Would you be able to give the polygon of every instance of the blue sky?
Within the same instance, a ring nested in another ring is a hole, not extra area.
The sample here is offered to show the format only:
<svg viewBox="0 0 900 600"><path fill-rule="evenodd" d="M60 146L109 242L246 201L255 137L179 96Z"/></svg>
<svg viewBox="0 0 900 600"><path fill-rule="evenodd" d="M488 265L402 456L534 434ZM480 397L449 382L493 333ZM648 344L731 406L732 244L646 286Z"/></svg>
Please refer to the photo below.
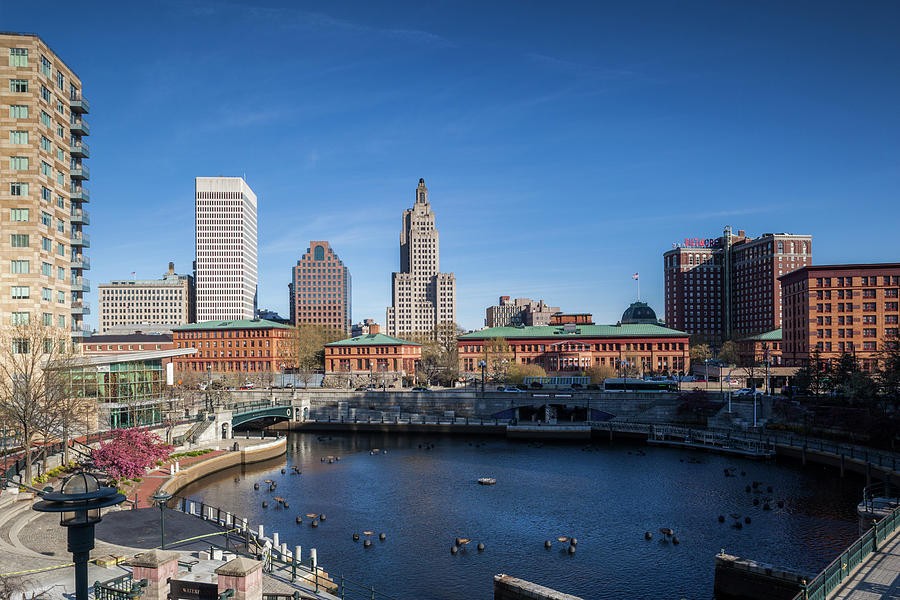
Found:
<svg viewBox="0 0 900 600"><path fill-rule="evenodd" d="M381 322L390 299L390 273L399 267L400 215L413 201L418 177L425 177L441 237L441 268L457 274L459 323L467 329L482 326L485 308L501 295L541 298L568 311L592 311L597 322L615 322L636 293L631 274L640 271L642 296L662 315L662 254L676 239L717 236L727 223L750 234L777 231L812 234L814 263L900 260L895 230L900 220L900 69L900 4L892 2L384 2L185 2L4 2L0 7L2 29L38 32L82 78L90 104L92 282L161 276L170 260L184 273L193 261L193 177L244 174L259 198L260 304L286 315L289 271L312 239L328 239L352 272L354 322L369 317Z"/></svg>

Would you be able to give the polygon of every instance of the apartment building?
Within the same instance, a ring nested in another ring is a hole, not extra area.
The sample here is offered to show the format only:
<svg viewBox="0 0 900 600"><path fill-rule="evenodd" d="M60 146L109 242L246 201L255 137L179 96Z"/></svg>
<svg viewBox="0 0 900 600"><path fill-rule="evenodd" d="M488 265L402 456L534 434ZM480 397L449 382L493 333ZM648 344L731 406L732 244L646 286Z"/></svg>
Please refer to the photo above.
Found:
<svg viewBox="0 0 900 600"><path fill-rule="evenodd" d="M536 301L529 298L517 298L511 301L510 296L500 296L497 304L486 308L485 327L500 327L521 325L532 326L548 326L552 315L560 312L560 308L547 305L543 300Z"/></svg>
<svg viewBox="0 0 900 600"><path fill-rule="evenodd" d="M88 212L83 207L91 198L84 184L91 176L85 161L91 152L83 139L90 133L87 119L89 105L82 93L82 82L74 71L38 35L0 32L0 130L0 177L0 208L4 234L0 242L3 266L0 270L0 314L3 324L21 324L38 321L45 325L69 330L75 344L87 333L83 318L91 310L83 295L91 288L83 273L91 267L84 250L91 245L85 227L91 222Z"/></svg>

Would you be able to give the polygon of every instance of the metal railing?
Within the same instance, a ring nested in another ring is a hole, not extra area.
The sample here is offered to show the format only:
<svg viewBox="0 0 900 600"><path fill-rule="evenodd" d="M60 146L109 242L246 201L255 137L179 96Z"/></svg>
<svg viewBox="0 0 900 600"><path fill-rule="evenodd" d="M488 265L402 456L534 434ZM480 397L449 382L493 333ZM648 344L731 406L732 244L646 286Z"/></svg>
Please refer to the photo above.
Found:
<svg viewBox="0 0 900 600"><path fill-rule="evenodd" d="M889 481L884 482L877 482L867 486L863 490L863 500L862 505L865 511L870 512L880 509L900 507L900 489L896 485L892 486ZM880 500L885 503L878 502Z"/></svg>
<svg viewBox="0 0 900 600"><path fill-rule="evenodd" d="M131 573L129 573L105 582L96 581L94 584L94 596L95 600L135 600L140 597L148 583L148 579L143 579L139 581L134 581Z"/></svg>

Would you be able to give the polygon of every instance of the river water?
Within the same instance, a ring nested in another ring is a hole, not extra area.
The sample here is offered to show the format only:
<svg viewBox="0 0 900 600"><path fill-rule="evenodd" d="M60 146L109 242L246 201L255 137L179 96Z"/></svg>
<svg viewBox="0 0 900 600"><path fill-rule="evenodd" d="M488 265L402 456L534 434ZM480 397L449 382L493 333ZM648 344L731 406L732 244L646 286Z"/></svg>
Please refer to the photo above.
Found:
<svg viewBox="0 0 900 600"><path fill-rule="evenodd" d="M187 488L180 494L252 518L292 547L317 548L319 562L331 576L342 575L402 600L491 599L493 574L505 573L588 599L636 598L709 599L713 597L714 555L720 550L813 574L825 566L858 535L855 510L864 482L856 477L838 478L836 471L792 462L765 463L705 453L619 442L583 445L513 442L495 438L291 433L286 458L221 472ZM570 556L556 537L577 536L577 552ZM352 540L353 532L374 531L372 548ZM458 556L449 553L456 536L473 540ZM674 528L681 544L663 541L660 527ZM313 529L306 513L325 513L327 519ZM751 516L751 523L737 530L730 515ZM478 477L496 477L496 486L477 485ZM278 481L277 491L269 493L263 479ZM273 496L286 497L291 508L281 509ZM765 497L773 498L774 511L761 509ZM328 455L341 457L331 465L320 460ZM754 481L760 482L757 493L744 490ZM479 541L487 547L481 554L474 547ZM543 548L547 539L555 540L550 551ZM724 476L728 467L734 467L735 477ZM653 541L644 540L646 530L654 533ZM374 447L389 452L369 455ZM295 524L296 515L303 515L303 525ZM383 543L376 536L383 531L387 537ZM303 474L291 472L294 464Z"/></svg>

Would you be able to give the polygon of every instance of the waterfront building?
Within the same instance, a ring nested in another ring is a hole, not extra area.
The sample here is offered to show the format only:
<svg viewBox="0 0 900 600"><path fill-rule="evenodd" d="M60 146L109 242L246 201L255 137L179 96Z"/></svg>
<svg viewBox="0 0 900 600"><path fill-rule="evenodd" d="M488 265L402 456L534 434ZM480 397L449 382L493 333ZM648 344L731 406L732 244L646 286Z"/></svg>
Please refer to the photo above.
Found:
<svg viewBox="0 0 900 600"><path fill-rule="evenodd" d="M195 273L196 297L196 320L200 322L215 320L241 320L254 318L257 305L258 252L257 243L257 197L242 177L198 177L195 181L195 242L196 250Z"/></svg>
<svg viewBox="0 0 900 600"><path fill-rule="evenodd" d="M292 366L290 355L290 326L260 319L245 320L200 322L176 327L172 333L176 349L195 348L197 353L179 357L175 360L175 372L224 373L234 372L245 373L279 373Z"/></svg>
<svg viewBox="0 0 900 600"><path fill-rule="evenodd" d="M294 325L307 324L323 325L349 333L351 329L351 280L349 270L326 241L311 241L305 253L292 269L292 275L289 291L290 320Z"/></svg>
<svg viewBox="0 0 900 600"><path fill-rule="evenodd" d="M417 362L421 359L421 345L379 333L371 333L330 343L325 345L325 377L323 385L332 386L357 385L361 382L389 386L396 385L402 382L403 377L415 375Z"/></svg>
<svg viewBox="0 0 900 600"><path fill-rule="evenodd" d="M420 179L416 191L416 197L413 207L403 212L400 242L400 271L392 274L392 305L386 309L386 333L391 336L409 336L419 333L432 333L439 325L456 322L455 277L453 273L441 273L439 261L439 236L434 214L429 203L424 179Z"/></svg>
<svg viewBox="0 0 900 600"><path fill-rule="evenodd" d="M361 335L373 334L377 334L381 332L381 326L374 321L374 319L364 319L362 322L352 325L351 330L351 337L357 337Z"/></svg>
<svg viewBox="0 0 900 600"><path fill-rule="evenodd" d="M194 280L192 275L176 274L173 262L169 262L167 273L157 280L115 280L98 286L99 298L99 328L101 333L108 333L112 328L140 326L151 327L156 325L175 326L194 322Z"/></svg>
<svg viewBox="0 0 900 600"><path fill-rule="evenodd" d="M821 265L805 267L779 277L784 298L783 353L785 365L801 367L809 365L811 360L834 361L848 352L859 361L862 369L870 371L877 367L880 353L898 343L898 321L900 317L900 263Z"/></svg>
<svg viewBox="0 0 900 600"><path fill-rule="evenodd" d="M3 266L0 270L0 317L3 323L24 323L38 321L47 326L67 329L76 343L87 333L83 317L91 311L83 295L90 290L90 282L82 275L91 266L84 252L91 244L85 229L90 222L89 214L83 207L91 198L83 184L91 177L85 161L91 154L84 138L90 133L85 115L90 107L82 94L82 81L37 34L0 33L0 74L4 83L0 89L3 130L0 134L0 172L3 180L0 196L4 236L0 242Z"/></svg>
<svg viewBox="0 0 900 600"><path fill-rule="evenodd" d="M543 300L536 301L529 298L517 298L511 301L509 296L500 296L498 304L486 308L485 327L499 327L523 325L530 326L542 326L549 325L552 314L560 312L560 308L547 305Z"/></svg>
<svg viewBox="0 0 900 600"><path fill-rule="evenodd" d="M667 326L701 336L704 340L717 344L725 340L773 330L782 326L781 288L777 281L781 275L812 264L811 236L786 233L766 233L756 238L750 237L741 229L735 235L727 225L721 237L708 239L688 239L664 253L665 291L665 321Z"/></svg>
<svg viewBox="0 0 900 600"><path fill-rule="evenodd" d="M502 340L508 347L506 359L511 364L533 364L541 367L549 375L570 375L597 366L606 366L618 370L625 366L636 368L641 374L658 373L678 374L688 372L690 368L689 334L656 324L640 323L620 323L616 325L585 325L570 323L562 325L502 327L490 328L465 334L457 338L461 370L473 375L479 372L479 363L486 356L486 352L498 350L495 341Z"/></svg>

